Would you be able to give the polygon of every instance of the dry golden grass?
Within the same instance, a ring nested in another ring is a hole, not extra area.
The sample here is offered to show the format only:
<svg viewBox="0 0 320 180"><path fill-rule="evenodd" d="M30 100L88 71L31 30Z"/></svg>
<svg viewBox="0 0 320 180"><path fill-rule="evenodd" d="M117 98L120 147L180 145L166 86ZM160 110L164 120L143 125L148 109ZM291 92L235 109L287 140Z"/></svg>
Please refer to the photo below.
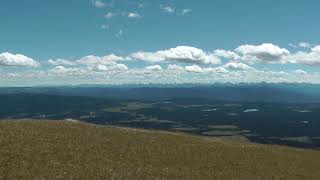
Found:
<svg viewBox="0 0 320 180"><path fill-rule="evenodd" d="M61 121L0 121L0 179L278 179L320 179L320 151L296 149L287 147L260 145L242 141L213 138L206 138L182 134L178 134L156 131L150 131L92 125L81 123Z"/></svg>

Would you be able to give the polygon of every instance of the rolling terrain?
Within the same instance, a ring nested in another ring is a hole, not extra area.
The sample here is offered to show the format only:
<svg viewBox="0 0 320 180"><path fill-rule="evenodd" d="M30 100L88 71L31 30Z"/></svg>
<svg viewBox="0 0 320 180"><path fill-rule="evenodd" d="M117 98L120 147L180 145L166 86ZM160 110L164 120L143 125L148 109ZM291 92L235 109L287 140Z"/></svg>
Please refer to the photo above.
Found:
<svg viewBox="0 0 320 180"><path fill-rule="evenodd" d="M174 99L163 101L124 100L113 98L97 98L78 96L72 96L37 94L19 93L17 94L6 94L0 95L0 119L44 119L57 120L74 119L89 123L100 125L107 125L148 129L164 130L174 132L181 132L211 137L232 136L241 136L246 138L253 142L268 144L286 145L305 148L319 149L320 145L320 103L284 103L233 101L220 101L200 99Z"/></svg>
<svg viewBox="0 0 320 180"><path fill-rule="evenodd" d="M271 145L262 145L251 143L241 138L211 138L158 131L153 131L92 125L74 121L9 121L5 120L0 122L0 179L107 179L154 179L232 179L236 178L241 179L319 179L320 175L318 168L320 164L320 151L298 149Z"/></svg>

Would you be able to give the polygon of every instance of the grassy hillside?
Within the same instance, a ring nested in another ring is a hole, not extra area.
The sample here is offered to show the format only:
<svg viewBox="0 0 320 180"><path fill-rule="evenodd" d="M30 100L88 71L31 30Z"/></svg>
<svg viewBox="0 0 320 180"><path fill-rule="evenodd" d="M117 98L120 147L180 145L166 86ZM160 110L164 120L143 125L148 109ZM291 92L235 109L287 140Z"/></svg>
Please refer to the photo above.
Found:
<svg viewBox="0 0 320 180"><path fill-rule="evenodd" d="M320 179L320 151L304 150L284 147L252 144L248 142L229 139L208 138L163 132L117 128L62 121L0 121L0 179L48 179L236 179L312 179Z"/></svg>

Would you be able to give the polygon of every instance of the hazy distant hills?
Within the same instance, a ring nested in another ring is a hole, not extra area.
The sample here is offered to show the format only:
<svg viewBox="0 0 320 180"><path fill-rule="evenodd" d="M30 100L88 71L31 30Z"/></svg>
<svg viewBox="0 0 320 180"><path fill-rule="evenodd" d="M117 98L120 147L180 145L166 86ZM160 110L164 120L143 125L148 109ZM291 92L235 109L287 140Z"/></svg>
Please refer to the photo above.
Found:
<svg viewBox="0 0 320 180"><path fill-rule="evenodd" d="M155 101L162 100L160 101L175 99L198 99L213 101L238 101L253 102L257 101L270 102L320 102L320 85L310 84L269 84L265 83L253 84L232 84L228 83L226 84L200 85L193 84L171 85L160 85L156 84L140 85L121 85L117 86L99 85L58 86L46 87L34 87L0 88L0 94L32 93L41 94L72 96L82 96L102 98L115 98L124 100L150 100Z"/></svg>

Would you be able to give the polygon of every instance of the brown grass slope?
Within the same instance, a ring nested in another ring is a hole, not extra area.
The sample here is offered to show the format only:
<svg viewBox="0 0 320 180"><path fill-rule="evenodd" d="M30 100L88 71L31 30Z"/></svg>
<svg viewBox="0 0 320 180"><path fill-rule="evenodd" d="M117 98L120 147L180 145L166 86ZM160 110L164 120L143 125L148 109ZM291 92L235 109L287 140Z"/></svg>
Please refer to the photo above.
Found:
<svg viewBox="0 0 320 180"><path fill-rule="evenodd" d="M149 131L109 127L62 121L0 121L0 179L252 179L320 179L320 152L316 151L297 149L286 147L259 145L247 142L214 138L207 138L156 131Z"/></svg>

